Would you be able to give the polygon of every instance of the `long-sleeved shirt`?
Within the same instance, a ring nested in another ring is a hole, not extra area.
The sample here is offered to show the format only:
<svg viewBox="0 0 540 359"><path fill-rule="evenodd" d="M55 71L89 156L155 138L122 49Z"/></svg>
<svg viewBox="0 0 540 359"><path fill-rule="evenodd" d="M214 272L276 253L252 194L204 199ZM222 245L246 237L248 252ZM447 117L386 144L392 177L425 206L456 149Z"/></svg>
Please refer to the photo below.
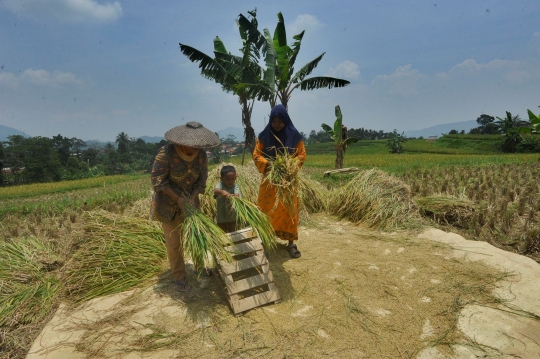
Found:
<svg viewBox="0 0 540 359"><path fill-rule="evenodd" d="M185 198L189 198L194 189L202 193L204 192L208 175L208 162L206 152L201 149L197 151L191 156L187 155L172 144L168 144L160 148L153 165L151 177L152 184L154 188L154 193L152 197L152 208L151 213L153 219L166 223L170 223L179 209L175 199L163 193L164 189L169 188L177 195Z"/></svg>

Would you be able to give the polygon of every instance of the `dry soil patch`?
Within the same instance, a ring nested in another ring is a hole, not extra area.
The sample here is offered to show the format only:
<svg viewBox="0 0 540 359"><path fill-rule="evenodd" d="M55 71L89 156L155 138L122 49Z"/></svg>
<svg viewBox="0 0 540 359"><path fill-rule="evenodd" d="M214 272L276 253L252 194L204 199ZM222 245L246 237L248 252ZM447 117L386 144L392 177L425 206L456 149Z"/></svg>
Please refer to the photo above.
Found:
<svg viewBox="0 0 540 359"><path fill-rule="evenodd" d="M474 357L478 354L505 353L506 348L488 349L493 345L481 342L476 334L469 333L463 318L468 318L479 332L486 325L484 313L475 317L476 307L503 313L492 308L500 305L501 299L491 294L496 291L502 296L508 295L509 282L514 287L525 279L518 274L522 267L516 262L513 275L508 267L494 268L452 247L457 244L426 239L445 239L441 231L426 232L422 238L407 232L382 233L320 216L315 218L317 228L301 228L299 246L303 256L299 259L291 259L282 245L270 258L271 268L282 297L281 303L250 311L240 317L232 316L214 279L189 277L194 288L186 294L174 292L167 271L152 287L93 300L74 310L62 306L34 343L27 358L175 358L180 357L229 358L340 357L347 358ZM511 315L518 325L538 325L538 318L528 314L540 314L537 303L527 309L525 316ZM522 331L523 335L529 335L532 339L519 349L524 357L540 350L538 333ZM537 263L526 280L538 280L540 268Z"/></svg>

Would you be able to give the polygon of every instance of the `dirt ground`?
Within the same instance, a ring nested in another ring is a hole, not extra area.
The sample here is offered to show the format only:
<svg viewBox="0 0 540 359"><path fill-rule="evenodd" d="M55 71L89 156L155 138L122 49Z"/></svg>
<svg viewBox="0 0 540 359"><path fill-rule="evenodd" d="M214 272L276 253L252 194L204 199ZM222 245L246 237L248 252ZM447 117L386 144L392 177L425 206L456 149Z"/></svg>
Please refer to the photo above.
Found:
<svg viewBox="0 0 540 359"><path fill-rule="evenodd" d="M458 251L450 244L428 239L413 232L383 232L370 230L320 215L312 218L313 226L301 227L298 247L303 253L300 259L291 259L283 245L270 255L270 267L281 295L281 302L249 311L238 317L233 316L214 278L197 278L192 269L188 278L192 286L191 292L183 293L175 292L165 263L163 275L150 287L92 300L75 309L62 306L34 343L28 358L313 358L446 358L505 357L507 353L463 329L460 315L473 306L502 312L509 299L501 295L501 289L521 280L518 269L496 268L481 261L471 260L469 251ZM528 330L534 327L539 329L530 342L515 335L525 345L515 345L514 357L528 358L540 353L540 309L534 306L524 311L512 306L518 322Z"/></svg>

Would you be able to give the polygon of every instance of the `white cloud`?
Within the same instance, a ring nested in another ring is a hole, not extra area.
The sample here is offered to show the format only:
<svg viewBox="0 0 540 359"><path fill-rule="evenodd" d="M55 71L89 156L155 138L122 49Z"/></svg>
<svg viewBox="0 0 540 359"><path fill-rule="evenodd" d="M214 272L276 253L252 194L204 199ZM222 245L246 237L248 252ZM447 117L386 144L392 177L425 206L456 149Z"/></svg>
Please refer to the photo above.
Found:
<svg viewBox="0 0 540 359"><path fill-rule="evenodd" d="M42 69L35 70L30 68L25 70L20 76L17 76L12 73L0 73L0 85L5 85L11 87L15 87L24 84L28 84L38 86L47 86L82 85L85 83L72 73L59 71L50 72Z"/></svg>
<svg viewBox="0 0 540 359"><path fill-rule="evenodd" d="M372 86L381 89L389 94L398 95L405 97L407 97L418 94L417 86L418 82L426 79L427 75L420 73L418 69L413 69L411 64L398 67L391 75L377 75L372 82Z"/></svg>
<svg viewBox="0 0 540 359"><path fill-rule="evenodd" d="M290 25L286 24L288 32L287 30L288 38L298 34L303 31L310 32L316 30L324 25L318 20L316 16L308 14L302 14L297 17Z"/></svg>
<svg viewBox="0 0 540 359"><path fill-rule="evenodd" d="M19 79L14 74L10 73L6 72L8 73L0 73L0 86L4 85L5 86L10 87L14 87L18 86L19 82Z"/></svg>
<svg viewBox="0 0 540 359"><path fill-rule="evenodd" d="M334 68L330 68L326 75L331 77L342 78L346 80L356 80L360 78L360 74L359 67L356 63L346 60Z"/></svg>
<svg viewBox="0 0 540 359"><path fill-rule="evenodd" d="M448 73L451 77L468 76L489 76L493 78L503 79L512 84L521 84L528 81L539 78L540 72L536 65L523 61L516 61L496 59L486 63L478 63L472 59L468 59L450 69Z"/></svg>
<svg viewBox="0 0 540 359"><path fill-rule="evenodd" d="M503 60L497 59L493 60L487 63L478 63L473 59L468 59L450 69L450 73L463 71L464 72L478 72L488 70L501 70L518 67L522 64L518 61Z"/></svg>
<svg viewBox="0 0 540 359"><path fill-rule="evenodd" d="M110 3L100 4L94 0L4 0L3 5L8 9L17 15L39 18L46 18L75 23L82 22L111 22L116 20L122 16L122 9L121 4L117 1Z"/></svg>

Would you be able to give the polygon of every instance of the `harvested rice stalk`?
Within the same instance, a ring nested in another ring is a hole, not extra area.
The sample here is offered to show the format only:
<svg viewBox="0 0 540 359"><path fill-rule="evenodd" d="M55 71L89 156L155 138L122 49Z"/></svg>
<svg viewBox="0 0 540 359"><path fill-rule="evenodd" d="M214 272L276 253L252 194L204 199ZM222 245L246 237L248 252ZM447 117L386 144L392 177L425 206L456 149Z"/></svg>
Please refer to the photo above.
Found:
<svg viewBox="0 0 540 359"><path fill-rule="evenodd" d="M473 217L477 205L472 201L466 198L458 198L441 194L433 196L414 198L419 208L420 214L431 218L438 223L443 224L448 224L464 228L467 228L469 223Z"/></svg>
<svg viewBox="0 0 540 359"><path fill-rule="evenodd" d="M56 298L61 286L54 274L48 272L61 264L61 259L54 254L51 246L34 237L19 238L15 241L8 240L0 242L0 284L0 327L34 323L45 317L49 312Z"/></svg>
<svg viewBox="0 0 540 359"><path fill-rule="evenodd" d="M283 152L276 150L276 159L271 162L270 170L269 171L264 178L267 181L272 185L276 187L276 195L273 210L275 210L280 202L284 204L289 209L289 213L293 214L295 206L295 198L298 198L300 194L300 179L299 181L300 164L299 160L294 155L290 155L287 151Z"/></svg>
<svg viewBox="0 0 540 359"><path fill-rule="evenodd" d="M250 227L255 231L262 242L264 247L268 250L276 248L276 236L272 225L268 217L255 205L245 199L232 196L228 196L232 203L232 208L236 211L237 219L237 223L240 228L245 227Z"/></svg>
<svg viewBox="0 0 540 359"><path fill-rule="evenodd" d="M329 207L330 212L342 218L346 218L354 222L362 222L371 227L383 228L400 226L413 219L417 214L414 203L411 198L410 188L404 182L393 176L377 169L373 169L360 172L343 187L332 192Z"/></svg>
<svg viewBox="0 0 540 359"><path fill-rule="evenodd" d="M318 182L310 178L309 176L301 175L300 178L300 201L301 205L305 208L308 213L317 213L326 211L328 204L328 199L327 190Z"/></svg>
<svg viewBox="0 0 540 359"><path fill-rule="evenodd" d="M207 264L212 262L213 256L229 262L231 262L232 258L229 252L225 250L225 247L232 244L225 234L214 222L198 209L188 204L184 206L185 219L180 225L182 232L183 246L185 254L192 260L196 269L200 270L204 269Z"/></svg>
<svg viewBox="0 0 540 359"><path fill-rule="evenodd" d="M81 302L94 298L124 291L141 285L163 270L162 265L166 255L163 232L155 222L111 213L103 210L84 213L85 219L88 223L85 229L88 233L87 242L72 258L66 267L67 287L76 302Z"/></svg>

